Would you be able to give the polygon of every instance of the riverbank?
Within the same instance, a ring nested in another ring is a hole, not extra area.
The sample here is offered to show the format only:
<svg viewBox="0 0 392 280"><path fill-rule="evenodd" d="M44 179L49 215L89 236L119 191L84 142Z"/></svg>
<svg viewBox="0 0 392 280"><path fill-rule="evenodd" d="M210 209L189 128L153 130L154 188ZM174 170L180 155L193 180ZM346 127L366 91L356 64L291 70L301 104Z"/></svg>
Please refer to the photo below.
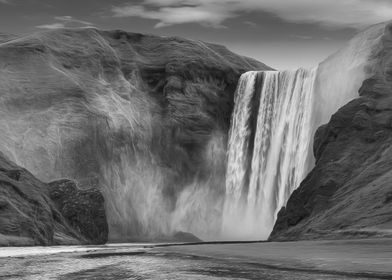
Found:
<svg viewBox="0 0 392 280"><path fill-rule="evenodd" d="M217 258L226 260L252 263L262 265L271 268L301 271L328 272L332 274L363 277L371 277L388 279L392 279L392 239L386 239L333 240L321 241L274 242L266 242L243 244L211 244L183 246L155 247L154 251L165 253L172 253L205 257Z"/></svg>
<svg viewBox="0 0 392 280"><path fill-rule="evenodd" d="M193 244L153 243L143 243L109 244L97 246L64 246L42 247L4 247L0 249L0 279L14 280L27 279L106 279L224 279L305 280L321 279L326 280L349 279L392 279L392 239L363 239L359 240L278 242L213 242Z"/></svg>

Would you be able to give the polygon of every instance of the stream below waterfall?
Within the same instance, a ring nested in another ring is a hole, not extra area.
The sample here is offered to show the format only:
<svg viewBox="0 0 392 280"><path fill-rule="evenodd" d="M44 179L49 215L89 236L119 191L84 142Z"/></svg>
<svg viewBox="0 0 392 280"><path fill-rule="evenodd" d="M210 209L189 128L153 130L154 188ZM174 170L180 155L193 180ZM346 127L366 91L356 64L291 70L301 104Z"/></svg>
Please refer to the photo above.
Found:
<svg viewBox="0 0 392 280"><path fill-rule="evenodd" d="M2 248L0 255L0 280L30 280L53 279L65 280L88 279L102 280L143 279L259 279L270 280L274 279L307 280L316 279L327 280L350 279L388 279L373 277L367 278L358 274L354 275L318 270L313 270L308 266L301 267L297 266L289 268L279 267L247 258L236 258L233 254L227 253L223 256L214 256L208 253L208 249L215 252L235 249L237 245L246 250L249 257L253 248L258 250L258 246L270 246L260 244L206 244L199 246L181 246L154 248L155 245L139 244L123 244L99 246L26 247L18 248ZM285 262L277 258L274 262L281 265ZM313 250L319 247L311 245ZM205 253L200 254L199 249Z"/></svg>

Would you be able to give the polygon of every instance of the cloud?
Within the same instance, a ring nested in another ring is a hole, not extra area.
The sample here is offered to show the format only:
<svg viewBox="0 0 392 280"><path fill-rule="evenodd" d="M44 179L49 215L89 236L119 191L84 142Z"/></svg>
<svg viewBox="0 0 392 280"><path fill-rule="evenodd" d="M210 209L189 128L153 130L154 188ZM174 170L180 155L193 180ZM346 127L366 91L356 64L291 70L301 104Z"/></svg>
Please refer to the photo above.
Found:
<svg viewBox="0 0 392 280"><path fill-rule="evenodd" d="M203 25L215 27L223 27L222 22L232 16L224 10L223 11L212 5L206 6L165 6L161 7L157 10L152 10L140 5L128 5L130 6L114 7L112 10L116 17L138 17L155 20L159 20L155 27L158 28L177 24L190 23L199 23ZM165 2L181 2L179 1L162 1Z"/></svg>
<svg viewBox="0 0 392 280"><path fill-rule="evenodd" d="M325 26L336 27L346 27L359 28L384 21L392 20L392 1L378 0L297 0L293 1L281 0L268 1L264 0L260 0L260 7L264 10L275 14L285 20L290 22L303 23L317 23Z"/></svg>
<svg viewBox="0 0 392 280"><path fill-rule="evenodd" d="M54 29L65 28L65 25L62 23L54 23L52 24L48 24L36 26L36 28L45 29Z"/></svg>
<svg viewBox="0 0 392 280"><path fill-rule="evenodd" d="M35 27L37 28L44 29L56 29L68 27L93 27L94 25L90 22L77 19L76 19L71 16L55 16L54 19L58 21L57 22L50 24L39 25Z"/></svg>
<svg viewBox="0 0 392 280"><path fill-rule="evenodd" d="M142 2L136 5L131 3L120 6L116 6L111 9L114 17L137 17L154 20L158 21L156 28L185 23L197 23L208 26L217 27L222 27L224 22L228 19L236 17L248 12L260 11L272 13L284 20L289 22L300 23L316 23L324 26L335 27L344 27L359 28L383 21L387 21L392 19L392 1L388 0L278 0L165 0L142 0Z"/></svg>
<svg viewBox="0 0 392 280"><path fill-rule="evenodd" d="M0 4L11 4L9 0L0 0Z"/></svg>
<svg viewBox="0 0 392 280"><path fill-rule="evenodd" d="M260 26L256 23L251 21L244 21L243 23L253 28L259 27Z"/></svg>
<svg viewBox="0 0 392 280"><path fill-rule="evenodd" d="M53 18L56 20L57 20L67 23L78 23L84 25L94 25L90 22L76 19L71 16L57 16Z"/></svg>

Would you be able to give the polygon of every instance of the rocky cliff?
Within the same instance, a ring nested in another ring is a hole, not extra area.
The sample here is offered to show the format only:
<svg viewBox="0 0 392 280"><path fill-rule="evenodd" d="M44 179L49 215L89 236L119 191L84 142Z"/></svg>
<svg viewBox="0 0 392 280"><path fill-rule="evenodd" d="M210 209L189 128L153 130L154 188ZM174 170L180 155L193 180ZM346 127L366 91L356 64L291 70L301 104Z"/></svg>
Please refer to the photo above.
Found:
<svg viewBox="0 0 392 280"><path fill-rule="evenodd" d="M227 135L233 103L233 96L239 76L245 71L271 69L260 62L234 54L222 46L172 37L162 37L117 31L101 31L90 28L80 29L63 29L34 34L30 36L8 40L0 45L0 150L19 165L29 170L41 180L52 181L58 178L68 178L76 181L81 185L96 185L103 191L110 230L110 240L151 239L183 231L191 232L201 237L212 236L219 230L224 186ZM75 220L67 209L63 215L70 218L71 224L86 221L83 217ZM55 200L60 208L67 201ZM89 231L95 232L93 225Z"/></svg>
<svg viewBox="0 0 392 280"><path fill-rule="evenodd" d="M269 240L325 239L392 236L392 55L392 23L383 27L381 36L372 48L367 67L366 79L359 91L359 97L350 102L333 115L328 124L320 127L316 133L314 143L315 167L291 196L286 207L281 209Z"/></svg>
<svg viewBox="0 0 392 280"><path fill-rule="evenodd" d="M97 244L106 242L108 229L104 212L104 205L102 196L97 189L80 190L72 181L58 181L47 184L43 183L26 170L14 164L0 153L0 246L43 245ZM69 186L67 190L63 187L65 183ZM92 223L96 227L92 231Z"/></svg>

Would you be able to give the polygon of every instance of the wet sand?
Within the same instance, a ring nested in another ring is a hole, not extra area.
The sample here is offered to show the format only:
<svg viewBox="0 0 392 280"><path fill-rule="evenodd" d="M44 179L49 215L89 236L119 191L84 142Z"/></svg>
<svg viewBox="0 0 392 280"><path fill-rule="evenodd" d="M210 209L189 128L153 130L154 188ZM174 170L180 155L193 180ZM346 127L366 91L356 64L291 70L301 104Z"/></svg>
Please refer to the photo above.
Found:
<svg viewBox="0 0 392 280"><path fill-rule="evenodd" d="M168 253L187 254L196 256L217 258L257 264L272 268L300 271L326 272L338 275L392 279L392 239L363 239L359 240L306 241L288 242L271 242L240 244L210 244L190 246L181 246L159 247L153 250Z"/></svg>

